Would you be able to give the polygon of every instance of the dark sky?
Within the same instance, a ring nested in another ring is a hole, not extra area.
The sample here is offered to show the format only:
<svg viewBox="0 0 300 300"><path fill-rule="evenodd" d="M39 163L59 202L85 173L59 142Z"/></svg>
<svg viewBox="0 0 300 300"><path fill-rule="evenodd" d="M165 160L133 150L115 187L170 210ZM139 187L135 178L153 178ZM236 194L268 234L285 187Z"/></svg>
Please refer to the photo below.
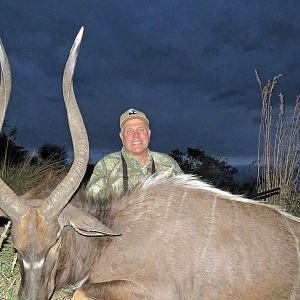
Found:
<svg viewBox="0 0 300 300"><path fill-rule="evenodd" d="M275 95L274 106L280 91L286 94L291 109L300 90L300 1L290 0L249 1L211 0L157 0L119 0L80 0L22 1L0 0L0 35L6 49L11 65L13 82L11 99L7 115L7 125L18 129L17 142L28 149L36 149L45 143L53 143L72 151L62 97L61 86L62 71L74 38L82 25L86 28L75 74L74 84L77 97L89 134L92 162L105 153L119 150L121 146L118 136L119 114L132 107L143 111L149 116L152 132L151 149L167 153L176 148L184 150L188 147L199 147L208 153L220 156L232 163L243 162L247 164L256 159L261 105L260 90L253 70L258 69L265 81L280 73L285 74Z"/></svg>

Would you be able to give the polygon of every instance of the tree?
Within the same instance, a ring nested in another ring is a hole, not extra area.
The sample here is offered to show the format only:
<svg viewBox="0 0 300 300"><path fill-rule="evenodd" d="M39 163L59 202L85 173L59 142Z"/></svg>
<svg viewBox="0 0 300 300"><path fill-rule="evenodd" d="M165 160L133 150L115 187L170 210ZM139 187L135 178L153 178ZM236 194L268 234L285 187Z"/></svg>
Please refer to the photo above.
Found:
<svg viewBox="0 0 300 300"><path fill-rule="evenodd" d="M207 154L199 148L187 148L186 152L183 152L177 149L172 151L170 155L175 159L183 171L187 173L195 175L213 184L217 187L225 189L232 191L236 186L233 177L238 171L238 170L230 165L225 161L212 156Z"/></svg>
<svg viewBox="0 0 300 300"><path fill-rule="evenodd" d="M27 158L28 154L28 151L27 151L22 147L16 144L16 140L15 142L17 130L16 128L12 128L7 133L6 130L0 134L0 159L12 165L15 165L23 161ZM8 128L4 125L5 129L7 129Z"/></svg>

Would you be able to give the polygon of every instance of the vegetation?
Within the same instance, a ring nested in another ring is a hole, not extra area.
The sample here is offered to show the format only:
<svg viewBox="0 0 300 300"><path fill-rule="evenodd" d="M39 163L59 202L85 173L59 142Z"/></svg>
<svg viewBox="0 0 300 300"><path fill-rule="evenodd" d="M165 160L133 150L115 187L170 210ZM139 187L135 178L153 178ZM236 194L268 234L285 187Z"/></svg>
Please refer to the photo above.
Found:
<svg viewBox="0 0 300 300"><path fill-rule="evenodd" d="M15 140L17 131L16 128L11 129L7 129L7 128L4 124L4 128L6 129L7 133L1 133L0 136L0 157L2 160L9 161L13 164L17 164L19 161L23 161L28 155L28 152L22 147L16 144Z"/></svg>
<svg viewBox="0 0 300 300"><path fill-rule="evenodd" d="M262 99L261 124L260 125L258 151L258 164L257 191L260 192L280 187L281 191L279 196L274 196L267 200L271 203L280 206L286 210L298 216L300 215L300 198L299 194L300 158L299 138L300 118L300 96L297 96L295 105L293 111L286 111L285 96L280 92L278 106L272 105L272 96L282 75L278 75L264 85L262 82L258 72L256 70L256 77L260 87ZM277 117L275 114L277 110Z"/></svg>
<svg viewBox="0 0 300 300"><path fill-rule="evenodd" d="M10 221L3 229L1 236L1 241L0 264L0 295L1 299L17 299L17 293L20 282L20 274L17 266L16 265L16 256L15 251L12 246L10 238L6 239L9 231Z"/></svg>
<svg viewBox="0 0 300 300"><path fill-rule="evenodd" d="M45 144L39 148L38 154L40 158L44 161L51 160L51 161L55 161L57 165L57 167L62 168L62 169L66 167L67 163L67 160L68 156L66 151L62 148L56 145L50 144Z"/></svg>
<svg viewBox="0 0 300 300"><path fill-rule="evenodd" d="M211 155L206 154L202 149L198 148L187 148L186 152L183 152L177 149L172 151L170 154L177 162L181 168L185 173L192 174L208 182L221 189L233 192L239 191L243 188L245 189L250 187L246 185L242 187L234 181L234 175L237 174L238 170L230 165L225 161ZM244 189L243 192L247 192Z"/></svg>

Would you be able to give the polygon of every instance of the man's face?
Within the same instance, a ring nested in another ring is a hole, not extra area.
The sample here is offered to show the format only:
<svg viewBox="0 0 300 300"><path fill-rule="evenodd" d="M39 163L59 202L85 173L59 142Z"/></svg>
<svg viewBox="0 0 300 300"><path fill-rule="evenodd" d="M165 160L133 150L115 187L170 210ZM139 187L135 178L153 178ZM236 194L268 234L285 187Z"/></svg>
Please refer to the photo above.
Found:
<svg viewBox="0 0 300 300"><path fill-rule="evenodd" d="M120 137L124 146L125 150L129 153L134 156L139 156L148 153L148 147L150 140L150 136L151 132L144 121L140 119L131 119L126 122L123 127L120 133Z"/></svg>

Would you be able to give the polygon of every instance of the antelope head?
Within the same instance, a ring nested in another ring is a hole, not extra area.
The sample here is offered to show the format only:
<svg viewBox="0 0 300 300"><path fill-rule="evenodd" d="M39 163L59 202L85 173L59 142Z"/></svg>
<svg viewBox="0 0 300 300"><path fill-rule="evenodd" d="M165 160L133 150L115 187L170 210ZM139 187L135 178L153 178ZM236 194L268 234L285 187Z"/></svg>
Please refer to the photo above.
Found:
<svg viewBox="0 0 300 300"><path fill-rule="evenodd" d="M89 149L87 133L84 124L76 99L73 88L73 76L84 28L81 28L75 40L64 69L62 85L63 94L74 151L74 161L68 173L60 183L45 200L24 201L22 196L18 197L11 188L0 179L0 208L4 216L12 220L12 227L11 232L13 244L18 252L18 258L22 276L19 298L34 300L49 299L54 289L54 279L57 268L56 264L61 245L61 234L64 226L71 225L81 233L88 231L99 232L99 228L85 228L88 222L82 222L82 213L78 213L74 207L66 207L69 201L79 186L85 173L88 162ZM2 127L11 91L11 75L9 63L3 45L0 39L1 84L0 89L0 130ZM90 226L100 226L97 220L89 218Z"/></svg>

